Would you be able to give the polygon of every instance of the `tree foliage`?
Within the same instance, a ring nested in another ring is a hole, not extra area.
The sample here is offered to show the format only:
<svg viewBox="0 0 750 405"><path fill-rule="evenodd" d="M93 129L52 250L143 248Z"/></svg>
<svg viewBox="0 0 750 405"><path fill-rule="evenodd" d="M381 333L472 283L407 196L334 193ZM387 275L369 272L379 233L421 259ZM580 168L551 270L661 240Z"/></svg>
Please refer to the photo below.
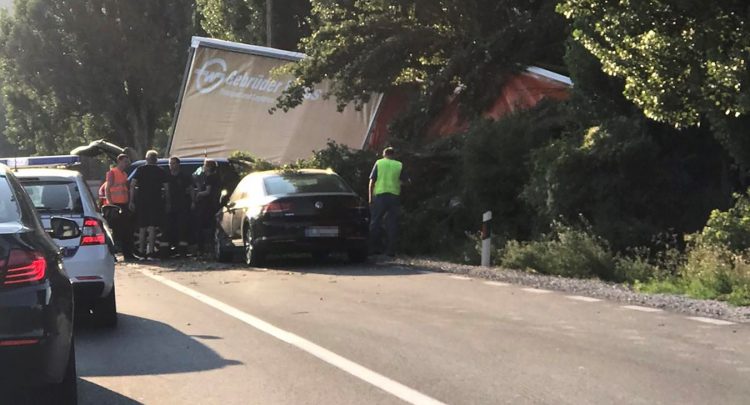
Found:
<svg viewBox="0 0 750 405"><path fill-rule="evenodd" d="M590 223L594 232L608 240L617 251L636 246L649 245L656 234L694 232L702 226L712 208L727 206L731 192L726 153L707 128L678 129L646 118L640 110L622 95L623 79L604 75L600 61L578 43L572 41L567 45L566 62L575 85L566 106L567 124L564 136L535 150L528 161L531 173L521 196L544 225L562 217L567 223L575 223L581 215Z"/></svg>
<svg viewBox="0 0 750 405"><path fill-rule="evenodd" d="M155 144L154 136L163 118L171 112L176 99L193 23L193 2L186 0L154 0L141 2L117 0L20 0L15 3L13 16L3 16L0 27L0 52L4 77L2 85L8 125L6 132L10 138L20 142L38 139L35 152L57 152L68 144L86 140L86 131L93 137L105 137L117 143L143 150Z"/></svg>
<svg viewBox="0 0 750 405"><path fill-rule="evenodd" d="M207 33L215 38L258 45L267 45L267 34L266 7L269 0L196 0L203 18L201 24L203 28ZM301 38L309 34L307 19L310 15L310 0L284 0L282 1L273 1L272 12L273 47L288 50L296 51Z"/></svg>
<svg viewBox="0 0 750 405"><path fill-rule="evenodd" d="M745 165L750 164L750 155L747 151L748 144L738 132L747 124L747 116L750 111L750 73L748 65L750 61L750 5L744 0L730 0L715 2L691 0L610 1L606 0L563 0L558 10L573 23L573 36L601 61L605 73L624 79L624 95L638 106L648 118L682 127L697 125L708 118L718 138L723 140L733 156Z"/></svg>
<svg viewBox="0 0 750 405"><path fill-rule="evenodd" d="M538 234L539 226L533 207L522 199L522 191L531 178L531 159L534 151L545 146L559 137L563 130L566 118L559 105L545 103L529 111L518 112L499 121L484 120L475 123L465 136L466 140L462 152L462 183L466 185L466 201L478 214L490 209L497 218L503 218L496 225L493 232L506 238L527 239Z"/></svg>
<svg viewBox="0 0 750 405"><path fill-rule="evenodd" d="M326 79L333 79L331 95L336 97L341 107L352 101L359 105L369 100L371 92L383 92L395 85L416 84L426 93L444 95L458 87L462 89L461 99L480 109L490 99L488 95L498 88L507 74L539 62L556 63L561 60L565 28L560 17L554 14L554 0L312 0L312 34L302 41L304 52L309 56L290 68L298 81L280 99L279 108L292 108L301 102L307 89Z"/></svg>

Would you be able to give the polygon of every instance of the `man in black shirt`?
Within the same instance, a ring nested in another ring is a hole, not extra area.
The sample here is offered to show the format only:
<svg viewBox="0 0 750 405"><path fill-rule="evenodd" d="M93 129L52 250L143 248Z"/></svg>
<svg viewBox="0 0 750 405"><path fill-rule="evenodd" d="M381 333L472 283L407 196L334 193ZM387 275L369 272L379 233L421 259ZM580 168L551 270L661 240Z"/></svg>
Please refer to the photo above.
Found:
<svg viewBox="0 0 750 405"><path fill-rule="evenodd" d="M207 242L214 231L216 226L215 221L216 214L219 208L219 201L221 190L220 179L218 173L218 166L216 162L207 158L204 163L203 169L205 176L205 180L195 197L195 210L198 222L197 236L198 248L203 251Z"/></svg>
<svg viewBox="0 0 750 405"><path fill-rule="evenodd" d="M156 151L151 150L146 153L146 165L139 167L134 174L131 183L131 210L135 211L139 227L139 247L141 254L145 257L154 256L156 240L156 227L162 224L165 202L164 195L169 196L168 178L166 172L157 166L158 155ZM146 245L146 230L148 230L148 245ZM162 194L163 187L168 191Z"/></svg>
<svg viewBox="0 0 750 405"><path fill-rule="evenodd" d="M171 249L175 249L184 254L188 243L188 226L190 222L190 209L192 202L193 187L192 186L192 176L182 171L180 166L181 162L178 157L171 157L169 163L168 183L169 187L169 211L167 214L167 231L169 244Z"/></svg>

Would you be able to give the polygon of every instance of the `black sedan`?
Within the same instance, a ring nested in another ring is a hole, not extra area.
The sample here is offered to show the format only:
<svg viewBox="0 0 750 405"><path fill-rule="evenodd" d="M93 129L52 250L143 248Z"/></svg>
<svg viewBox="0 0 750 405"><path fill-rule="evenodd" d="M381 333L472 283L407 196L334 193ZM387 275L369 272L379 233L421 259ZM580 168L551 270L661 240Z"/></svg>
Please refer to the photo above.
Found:
<svg viewBox="0 0 750 405"><path fill-rule="evenodd" d="M261 264L269 253L310 252L316 257L323 257L334 251L347 252L351 261L364 261L367 256L367 243L369 220L369 212L366 204L341 177L331 171L311 170L273 171L253 173L243 178L233 193L222 198L222 207L218 215L214 246L217 259L221 261L229 260L234 252L242 249L246 264L254 266Z"/></svg>
<svg viewBox="0 0 750 405"><path fill-rule="evenodd" d="M0 164L0 403L61 404L76 404L76 382L75 354L73 338L73 292L71 283L63 268L60 251L50 236L62 239L81 236L77 224L71 220L60 218L52 218L50 235L43 229L26 192L8 169Z"/></svg>

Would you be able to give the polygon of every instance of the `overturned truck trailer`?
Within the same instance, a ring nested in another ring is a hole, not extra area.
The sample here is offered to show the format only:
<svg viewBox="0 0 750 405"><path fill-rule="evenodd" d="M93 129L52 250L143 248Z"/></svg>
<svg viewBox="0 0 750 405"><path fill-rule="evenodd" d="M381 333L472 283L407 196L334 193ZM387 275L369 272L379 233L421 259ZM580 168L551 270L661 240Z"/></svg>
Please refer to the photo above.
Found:
<svg viewBox="0 0 750 405"><path fill-rule="evenodd" d="M313 150L323 149L329 140L354 148L363 148L376 116L382 95L376 94L360 111L349 105L341 112L337 111L335 98L324 98L330 83L323 82L310 92L301 105L287 112L279 110L272 114L268 111L276 105L276 100L293 80L292 76L277 76L272 73L273 69L304 58L303 54L256 46L199 37L193 37L186 72L178 102L168 148L169 156L192 157L224 157L237 150L246 151L256 157L278 163L286 163L311 156Z"/></svg>

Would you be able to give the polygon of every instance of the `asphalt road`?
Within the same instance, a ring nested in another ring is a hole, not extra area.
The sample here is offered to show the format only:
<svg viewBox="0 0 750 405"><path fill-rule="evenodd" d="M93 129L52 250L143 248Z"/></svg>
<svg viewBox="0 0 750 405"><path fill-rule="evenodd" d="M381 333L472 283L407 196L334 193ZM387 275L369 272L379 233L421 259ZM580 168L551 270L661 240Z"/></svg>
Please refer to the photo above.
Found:
<svg viewBox="0 0 750 405"><path fill-rule="evenodd" d="M646 404L750 404L750 325L716 324L666 312L645 312L644 308L628 308L619 303L599 301L436 273L424 273L381 265L351 266L334 262L322 265L300 260L286 267L266 270L235 268L203 271L186 268L175 270L173 264L125 265L118 268L117 287L120 322L117 330L101 330L83 323L76 332L80 397L83 404L384 404L415 403L484 404L598 404L609 403Z"/></svg>

